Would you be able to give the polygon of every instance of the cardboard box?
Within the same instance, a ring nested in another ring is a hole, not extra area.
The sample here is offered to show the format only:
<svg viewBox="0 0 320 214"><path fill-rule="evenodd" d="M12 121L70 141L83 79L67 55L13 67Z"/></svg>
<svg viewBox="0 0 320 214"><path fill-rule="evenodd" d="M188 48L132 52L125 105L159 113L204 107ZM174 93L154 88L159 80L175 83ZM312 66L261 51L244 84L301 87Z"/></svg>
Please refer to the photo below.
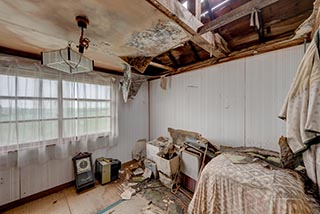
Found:
<svg viewBox="0 0 320 214"><path fill-rule="evenodd" d="M169 160L163 158L157 155L155 161L157 165L158 171L159 171L165 174L170 177L178 171L179 167L179 156L177 155L173 158Z"/></svg>
<svg viewBox="0 0 320 214"><path fill-rule="evenodd" d="M146 158L150 160L155 161L155 159L157 155L157 153L159 153L161 149L161 148L158 144L153 141L150 141L146 143Z"/></svg>

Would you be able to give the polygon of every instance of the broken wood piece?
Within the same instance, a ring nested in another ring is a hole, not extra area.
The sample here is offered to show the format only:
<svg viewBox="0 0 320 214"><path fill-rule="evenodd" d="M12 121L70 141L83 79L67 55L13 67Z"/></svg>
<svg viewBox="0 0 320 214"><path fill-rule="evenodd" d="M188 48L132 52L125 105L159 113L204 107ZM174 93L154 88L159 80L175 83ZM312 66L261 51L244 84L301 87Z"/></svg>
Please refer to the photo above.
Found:
<svg viewBox="0 0 320 214"><path fill-rule="evenodd" d="M149 65L155 67L164 69L171 72L174 72L176 70L174 68L164 65L154 62L150 62Z"/></svg>
<svg viewBox="0 0 320 214"><path fill-rule="evenodd" d="M241 18L250 14L251 14L253 8L260 9L261 9L279 1L280 0L253 0L249 2L225 14L216 18L198 29L198 33L201 35L210 31L212 31L230 23Z"/></svg>
<svg viewBox="0 0 320 214"><path fill-rule="evenodd" d="M168 128L168 132L169 132L172 139L173 139L173 143L179 145L184 145L184 143L187 137L188 137L192 138L196 140L200 139L201 135L199 133L183 130L178 129Z"/></svg>

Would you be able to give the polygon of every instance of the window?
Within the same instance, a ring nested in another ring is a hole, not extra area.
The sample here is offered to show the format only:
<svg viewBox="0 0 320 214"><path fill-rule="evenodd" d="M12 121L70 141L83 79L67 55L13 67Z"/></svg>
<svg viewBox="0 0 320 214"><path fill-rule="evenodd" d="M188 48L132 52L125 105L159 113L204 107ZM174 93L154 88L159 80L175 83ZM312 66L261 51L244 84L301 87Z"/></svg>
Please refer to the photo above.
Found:
<svg viewBox="0 0 320 214"><path fill-rule="evenodd" d="M62 85L63 91L63 124L64 128L63 137L79 136L84 135L96 133L110 132L111 117L110 104L110 86L75 82L63 81Z"/></svg>
<svg viewBox="0 0 320 214"><path fill-rule="evenodd" d="M111 88L109 84L104 85L98 84L60 80L59 78L43 79L31 77L31 75L17 76L0 74L0 146L8 146L18 144L36 142L62 138L93 134L108 133L111 129L111 109L110 100Z"/></svg>

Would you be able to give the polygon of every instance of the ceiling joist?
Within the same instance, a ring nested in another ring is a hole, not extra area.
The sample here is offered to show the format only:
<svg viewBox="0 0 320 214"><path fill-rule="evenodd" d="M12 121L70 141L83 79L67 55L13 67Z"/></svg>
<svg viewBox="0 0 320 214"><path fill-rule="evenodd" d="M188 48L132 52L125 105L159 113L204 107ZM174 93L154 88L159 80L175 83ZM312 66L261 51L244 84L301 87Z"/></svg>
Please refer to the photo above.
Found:
<svg viewBox="0 0 320 214"><path fill-rule="evenodd" d="M198 33L201 35L219 28L230 23L234 21L250 14L254 8L257 9L261 9L279 1L280 0L253 0L249 2L225 14L216 18L198 29Z"/></svg>

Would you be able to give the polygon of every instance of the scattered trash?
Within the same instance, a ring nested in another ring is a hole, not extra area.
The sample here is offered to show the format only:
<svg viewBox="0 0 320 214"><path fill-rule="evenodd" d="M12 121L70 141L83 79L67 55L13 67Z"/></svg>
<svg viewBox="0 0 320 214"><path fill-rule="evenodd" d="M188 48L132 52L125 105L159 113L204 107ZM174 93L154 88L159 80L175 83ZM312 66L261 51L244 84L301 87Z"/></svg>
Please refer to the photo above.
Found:
<svg viewBox="0 0 320 214"><path fill-rule="evenodd" d="M131 187L135 186L139 183L130 183L129 181L128 186Z"/></svg>
<svg viewBox="0 0 320 214"><path fill-rule="evenodd" d="M144 170L141 168L137 168L134 172L133 170L133 175L140 175L144 173Z"/></svg>
<svg viewBox="0 0 320 214"><path fill-rule="evenodd" d="M151 178L152 174L152 172L149 168L145 168L144 172L142 176L145 178L143 179L147 179Z"/></svg>
<svg viewBox="0 0 320 214"><path fill-rule="evenodd" d="M135 176L137 177L132 177L130 180L134 182L138 182L139 183L145 180L143 176Z"/></svg>
<svg viewBox="0 0 320 214"><path fill-rule="evenodd" d="M136 191L136 190L130 187L128 187L120 196L122 199L127 200L131 199L132 195L134 195Z"/></svg>

